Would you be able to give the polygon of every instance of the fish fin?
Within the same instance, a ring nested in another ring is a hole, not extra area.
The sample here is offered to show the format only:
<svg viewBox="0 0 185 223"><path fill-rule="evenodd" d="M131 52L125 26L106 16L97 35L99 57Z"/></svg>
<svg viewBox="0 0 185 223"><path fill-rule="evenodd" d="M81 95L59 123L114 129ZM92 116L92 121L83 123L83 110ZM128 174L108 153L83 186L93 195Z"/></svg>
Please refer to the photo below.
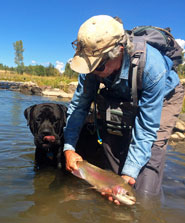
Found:
<svg viewBox="0 0 185 223"><path fill-rule="evenodd" d="M82 178L80 179L85 179L85 177L83 173L83 170L82 172L79 168L78 170L73 170L72 173L74 175L77 177Z"/></svg>
<svg viewBox="0 0 185 223"><path fill-rule="evenodd" d="M98 189L94 186L91 186L86 189L93 189L97 190Z"/></svg>

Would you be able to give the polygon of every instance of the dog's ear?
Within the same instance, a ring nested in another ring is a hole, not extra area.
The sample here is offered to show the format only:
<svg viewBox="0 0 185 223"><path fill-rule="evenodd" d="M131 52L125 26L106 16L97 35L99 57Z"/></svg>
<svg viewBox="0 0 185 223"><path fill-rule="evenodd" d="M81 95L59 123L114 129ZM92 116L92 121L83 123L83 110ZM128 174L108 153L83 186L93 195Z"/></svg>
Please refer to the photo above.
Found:
<svg viewBox="0 0 185 223"><path fill-rule="evenodd" d="M33 105L29 107L24 110L24 115L27 120L27 124L29 127L30 123L31 118L30 120L31 113L36 105Z"/></svg>
<svg viewBox="0 0 185 223"><path fill-rule="evenodd" d="M33 105L25 109L24 114L24 115L27 120L27 127L28 125L30 129L33 135L34 135L34 124L32 120L32 115L33 111L36 106L37 105Z"/></svg>
<svg viewBox="0 0 185 223"><path fill-rule="evenodd" d="M66 123L67 115L67 107L66 106L61 104L57 104L57 105L62 112L63 113L63 117L64 123Z"/></svg>

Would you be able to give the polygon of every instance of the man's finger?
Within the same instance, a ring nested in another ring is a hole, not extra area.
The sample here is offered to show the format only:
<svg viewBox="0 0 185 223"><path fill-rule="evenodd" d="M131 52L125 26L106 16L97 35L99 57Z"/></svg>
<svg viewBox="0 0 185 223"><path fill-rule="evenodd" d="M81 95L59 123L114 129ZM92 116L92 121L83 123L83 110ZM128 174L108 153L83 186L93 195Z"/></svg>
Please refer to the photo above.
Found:
<svg viewBox="0 0 185 223"><path fill-rule="evenodd" d="M120 205L120 202L118 200L114 200L114 202L116 205Z"/></svg>
<svg viewBox="0 0 185 223"><path fill-rule="evenodd" d="M112 202L113 201L113 197L112 196L108 196L108 200Z"/></svg>

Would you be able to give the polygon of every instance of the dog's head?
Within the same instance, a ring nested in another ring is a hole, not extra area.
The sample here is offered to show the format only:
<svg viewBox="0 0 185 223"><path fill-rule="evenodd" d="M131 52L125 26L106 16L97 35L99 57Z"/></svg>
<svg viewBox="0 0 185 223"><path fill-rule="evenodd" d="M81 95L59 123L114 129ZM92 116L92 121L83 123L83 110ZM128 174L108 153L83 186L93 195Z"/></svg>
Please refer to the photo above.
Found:
<svg viewBox="0 0 185 223"><path fill-rule="evenodd" d="M34 137L34 140L35 144L38 148L42 148L48 151L53 147L59 146L61 144L61 140L63 135L63 127L65 126L66 120L66 113L67 109L64 105L51 103L45 103L41 104L37 104L29 107L25 109L24 114L24 115L27 120L28 125Z"/></svg>

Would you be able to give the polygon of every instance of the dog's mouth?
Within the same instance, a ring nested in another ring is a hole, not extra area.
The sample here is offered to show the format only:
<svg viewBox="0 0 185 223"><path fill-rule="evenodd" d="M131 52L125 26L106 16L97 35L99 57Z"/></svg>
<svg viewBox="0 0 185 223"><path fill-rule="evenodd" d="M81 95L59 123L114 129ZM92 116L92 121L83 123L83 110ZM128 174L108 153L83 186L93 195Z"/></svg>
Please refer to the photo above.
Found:
<svg viewBox="0 0 185 223"><path fill-rule="evenodd" d="M43 142L45 142L41 145L44 147L47 147L51 144L55 142L56 140L55 136L48 135L50 136L44 136L43 138Z"/></svg>
<svg viewBox="0 0 185 223"><path fill-rule="evenodd" d="M44 139L43 137L44 142L51 142L51 143L55 142L56 139L55 136L50 135L48 136L44 136Z"/></svg>

